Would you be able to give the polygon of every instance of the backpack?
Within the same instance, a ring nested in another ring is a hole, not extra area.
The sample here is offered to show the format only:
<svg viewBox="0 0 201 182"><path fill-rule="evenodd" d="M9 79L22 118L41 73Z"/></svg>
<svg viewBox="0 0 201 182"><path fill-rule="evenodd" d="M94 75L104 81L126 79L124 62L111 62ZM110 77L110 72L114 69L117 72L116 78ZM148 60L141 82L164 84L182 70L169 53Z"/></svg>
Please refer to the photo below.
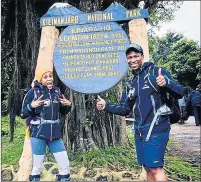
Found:
<svg viewBox="0 0 201 182"><path fill-rule="evenodd" d="M181 118L181 113L178 100L174 98L169 94L160 93L162 94L162 97L167 106L169 107L172 113L172 114L169 115L170 120L170 124L173 124L178 123Z"/></svg>
<svg viewBox="0 0 201 182"><path fill-rule="evenodd" d="M181 113L178 100L173 97L167 92L161 89L161 95L162 99L170 109L172 113L172 114L169 115L170 120L170 124L173 124L178 123L181 117ZM151 74L155 75L154 74L155 69L158 69L156 70L158 74L158 70L159 68L155 65L154 64L153 73ZM149 69L149 76L150 74L150 68ZM151 86L153 86L152 83ZM153 66L149 66L151 67Z"/></svg>
<svg viewBox="0 0 201 182"><path fill-rule="evenodd" d="M20 108L19 106L20 110L19 114L20 112L19 116L20 115L22 119L26 119L27 127L29 124L31 119L29 118L31 117L25 118L24 117L21 113L21 110L24 104L25 99L27 95L27 94L31 88L24 88L26 89L21 89L20 102ZM39 88L33 88L34 90L34 99L35 99L39 98L41 94Z"/></svg>
<svg viewBox="0 0 201 182"><path fill-rule="evenodd" d="M23 106L24 102L24 100L28 92L31 88L24 88L26 89L21 89L21 94L22 92L21 97L21 106ZM33 90L34 88L34 99L36 99L40 97L40 93L39 88L35 88L34 86Z"/></svg>

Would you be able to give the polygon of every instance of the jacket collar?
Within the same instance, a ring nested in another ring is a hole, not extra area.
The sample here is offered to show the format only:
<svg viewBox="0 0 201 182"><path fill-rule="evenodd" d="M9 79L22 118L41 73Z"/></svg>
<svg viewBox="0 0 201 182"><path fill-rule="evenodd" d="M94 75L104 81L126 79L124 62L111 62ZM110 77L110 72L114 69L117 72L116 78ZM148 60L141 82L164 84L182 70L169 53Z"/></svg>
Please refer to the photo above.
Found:
<svg viewBox="0 0 201 182"><path fill-rule="evenodd" d="M151 62L144 62L144 63L138 70L134 70L132 71L133 75L139 74L143 72L148 68L154 64Z"/></svg>
<svg viewBox="0 0 201 182"><path fill-rule="evenodd" d="M47 87L43 85L36 80L34 83L34 88L38 88L45 91L49 91ZM54 84L52 88L50 91L51 92L55 90L56 88L56 87Z"/></svg>

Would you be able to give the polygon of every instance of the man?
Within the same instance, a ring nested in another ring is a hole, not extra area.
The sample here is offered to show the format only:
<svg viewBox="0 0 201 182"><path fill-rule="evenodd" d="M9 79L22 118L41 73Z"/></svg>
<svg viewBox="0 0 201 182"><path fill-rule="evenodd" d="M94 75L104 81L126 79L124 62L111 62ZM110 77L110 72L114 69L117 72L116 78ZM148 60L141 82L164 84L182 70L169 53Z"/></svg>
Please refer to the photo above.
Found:
<svg viewBox="0 0 201 182"><path fill-rule="evenodd" d="M192 90L190 94L191 104L193 116L195 117L195 122L196 126L200 126L201 124L201 95L199 91L193 90Z"/></svg>
<svg viewBox="0 0 201 182"><path fill-rule="evenodd" d="M185 121L184 116L185 113L184 113L186 105L185 97L182 97L182 98L178 100L181 113L181 115L180 124L184 124Z"/></svg>
<svg viewBox="0 0 201 182"><path fill-rule="evenodd" d="M164 161L164 155L167 143L169 139L170 125L168 113L170 113L170 108L168 111L168 107L160 107L164 105L163 96L168 92L171 96L178 99L182 98L184 90L182 86L173 80L171 76L166 70L159 68L152 63L144 61L143 49L139 45L132 43L126 51L126 55L129 67L130 67L135 75L130 83L128 83L128 92L125 101L120 104L115 104L107 103L106 101L99 97L98 101L96 106L98 110L105 110L114 114L125 116L131 112L135 103L134 112L135 120L134 124L135 134L135 142L138 161L139 164L144 166L147 173L147 181L166 181L168 180L163 169Z"/></svg>

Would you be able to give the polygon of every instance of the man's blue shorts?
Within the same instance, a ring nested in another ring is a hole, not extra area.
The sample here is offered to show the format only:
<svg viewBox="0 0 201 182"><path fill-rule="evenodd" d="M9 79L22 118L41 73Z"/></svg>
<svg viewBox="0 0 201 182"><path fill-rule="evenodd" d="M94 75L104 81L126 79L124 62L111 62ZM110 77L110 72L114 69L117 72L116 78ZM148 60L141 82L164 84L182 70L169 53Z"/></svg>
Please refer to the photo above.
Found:
<svg viewBox="0 0 201 182"><path fill-rule="evenodd" d="M136 134L135 135L135 141L137 156L138 161L139 165L143 165L147 167L153 168L158 167L162 167L164 164L164 155L169 138L169 135L170 131L166 132L158 133L152 133L150 137L149 141L145 141L147 134L140 137L140 135Z"/></svg>

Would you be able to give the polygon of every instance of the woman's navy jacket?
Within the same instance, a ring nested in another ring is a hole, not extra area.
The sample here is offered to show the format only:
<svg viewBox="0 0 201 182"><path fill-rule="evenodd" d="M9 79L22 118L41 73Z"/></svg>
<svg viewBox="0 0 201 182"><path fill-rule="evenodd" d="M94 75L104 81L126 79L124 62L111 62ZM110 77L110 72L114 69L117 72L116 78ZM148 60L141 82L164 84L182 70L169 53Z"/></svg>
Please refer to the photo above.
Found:
<svg viewBox="0 0 201 182"><path fill-rule="evenodd" d="M21 116L24 120L24 118L29 118L31 121L31 123L35 123L37 124L32 124L30 125L31 137L36 137L41 138L48 139L52 140L53 139L61 138L60 117L60 111L64 114L68 113L71 109L71 106L62 106L59 101L59 99L61 96L60 90L59 88L54 86L51 90L47 90L49 89L36 81L33 88L29 90L24 99L21 112ZM38 99L42 94L44 96L40 99L43 100L47 99L50 101L47 103L42 103L40 107L36 108L32 108L30 103L34 100Z"/></svg>

